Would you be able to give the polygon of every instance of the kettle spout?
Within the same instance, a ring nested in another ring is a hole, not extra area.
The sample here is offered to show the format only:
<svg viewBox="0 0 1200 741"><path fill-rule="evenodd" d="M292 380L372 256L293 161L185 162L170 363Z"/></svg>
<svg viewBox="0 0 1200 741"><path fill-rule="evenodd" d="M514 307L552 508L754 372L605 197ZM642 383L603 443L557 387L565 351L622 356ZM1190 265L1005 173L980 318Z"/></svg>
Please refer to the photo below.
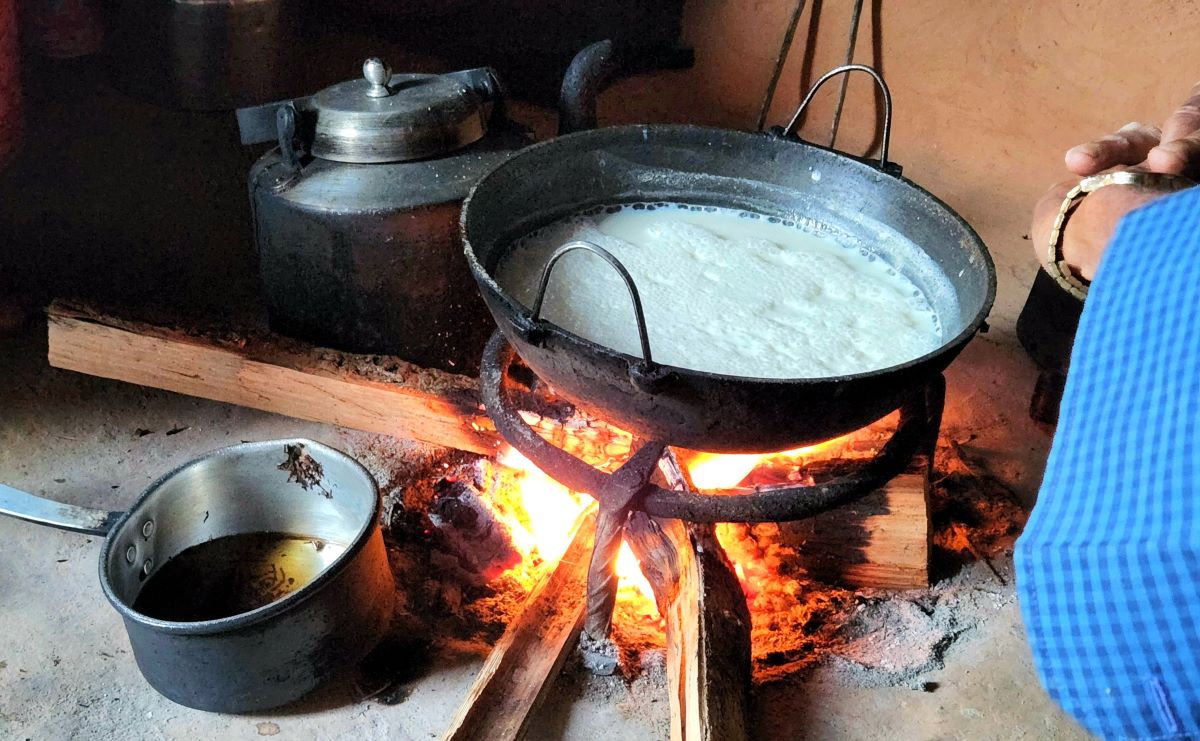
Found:
<svg viewBox="0 0 1200 741"><path fill-rule="evenodd" d="M608 39L588 45L575 56L564 75L559 101L559 135L596 128L597 123L597 97L617 76L619 69L613 42Z"/></svg>

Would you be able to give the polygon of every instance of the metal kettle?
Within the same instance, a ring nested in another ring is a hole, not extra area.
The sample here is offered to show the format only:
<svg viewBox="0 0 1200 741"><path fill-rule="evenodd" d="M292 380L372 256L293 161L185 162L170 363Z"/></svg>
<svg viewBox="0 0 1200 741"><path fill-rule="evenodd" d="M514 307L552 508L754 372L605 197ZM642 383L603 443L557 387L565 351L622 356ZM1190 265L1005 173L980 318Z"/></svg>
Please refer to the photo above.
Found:
<svg viewBox="0 0 1200 741"><path fill-rule="evenodd" d="M461 201L483 173L532 141L526 131L505 118L503 90L493 70L482 68L441 75L393 74L379 59L365 61L362 78L339 83L311 96L237 111L243 145L276 140L279 146L261 157L250 172L249 181L262 285L273 330L321 345L353 352L393 354L422 365L465 374L477 373L481 351L493 325L463 258L458 224Z"/></svg>

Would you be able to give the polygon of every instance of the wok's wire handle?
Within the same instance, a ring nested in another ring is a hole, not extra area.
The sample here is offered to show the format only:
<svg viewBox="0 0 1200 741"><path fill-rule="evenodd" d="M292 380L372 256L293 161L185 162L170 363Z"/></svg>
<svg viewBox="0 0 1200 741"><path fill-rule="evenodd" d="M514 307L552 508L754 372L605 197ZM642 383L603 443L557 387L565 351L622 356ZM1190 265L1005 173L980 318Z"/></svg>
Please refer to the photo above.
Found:
<svg viewBox="0 0 1200 741"><path fill-rule="evenodd" d="M783 136L787 137L793 135L804 112L820 88L828 81L834 77L856 71L865 72L873 78L883 95L884 109L883 130L879 168L884 171L888 163L888 157L890 141L892 110L892 101L889 88L878 71L869 66L858 64L851 64L837 67L824 74L810 89L800 104L788 125L783 129Z"/></svg>
<svg viewBox="0 0 1200 741"><path fill-rule="evenodd" d="M530 315L531 324L538 322L552 272L559 260L567 254L577 250L584 250L599 256L617 272L623 281L629 293L633 306L643 361L646 370L652 370L656 367L652 359L647 327L639 292L630 274L620 261L611 253L602 247L592 242L578 240L567 243L556 250L547 262L540 279L538 291Z"/></svg>

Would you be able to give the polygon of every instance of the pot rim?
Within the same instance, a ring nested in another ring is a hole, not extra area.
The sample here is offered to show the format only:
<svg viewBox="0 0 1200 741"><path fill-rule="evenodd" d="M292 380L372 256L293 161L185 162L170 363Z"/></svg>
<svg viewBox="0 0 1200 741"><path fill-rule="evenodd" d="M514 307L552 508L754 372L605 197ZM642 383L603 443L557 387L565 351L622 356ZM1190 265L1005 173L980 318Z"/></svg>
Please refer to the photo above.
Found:
<svg viewBox="0 0 1200 741"><path fill-rule="evenodd" d="M365 547L378 525L381 509L378 486L373 476L359 461L341 450L307 438L282 438L241 443L213 450L180 464L151 483L136 501L110 530L100 554L99 573L102 590L109 602L124 619L159 632L174 634L199 635L228 632L267 621L284 612L291 610L317 594L324 586L338 577ZM140 511L145 501L170 479L191 467L212 459L258 449L276 448L298 444L327 455L342 458L363 474L375 499L371 513L345 550L310 582L290 594L253 610L218 619L195 621L171 621L154 618L137 611L116 595L106 568L118 534L126 523Z"/></svg>
<svg viewBox="0 0 1200 741"><path fill-rule="evenodd" d="M983 327L994 304L997 290L997 278L994 262L983 240L971 225L945 202L906 177L882 174L877 167L839 151L804 141L776 139L788 145L807 147L846 161L875 174L891 177L922 195L939 208L978 245L987 279L985 295L976 314L961 331L929 352L905 362L865 372L833 376L786 378L765 378L709 372L660 363L655 364L665 372L727 383L792 386L834 384L874 380L929 363L955 348L963 346ZM652 130L661 133L718 133L724 136L769 137L765 132L754 133L694 124L628 124L575 132L531 145L488 170L473 186L463 203L459 221L464 252L470 268L477 281L495 294L496 298L514 315L525 313L529 309L507 293L478 259L467 231L467 222L471 205L479 190L494 174L520 160L526 153L555 145L562 140L609 134L613 137L635 132L643 137ZM588 352L621 360L631 367L641 362L640 358L597 343L571 332L545 319L540 319L559 341L583 347Z"/></svg>

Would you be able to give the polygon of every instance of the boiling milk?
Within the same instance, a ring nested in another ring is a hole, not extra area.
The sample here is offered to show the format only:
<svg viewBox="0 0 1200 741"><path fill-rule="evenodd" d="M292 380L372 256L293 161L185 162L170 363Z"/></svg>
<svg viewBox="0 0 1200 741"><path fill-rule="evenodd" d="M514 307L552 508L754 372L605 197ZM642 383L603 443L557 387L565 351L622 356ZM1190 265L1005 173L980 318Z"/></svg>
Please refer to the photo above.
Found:
<svg viewBox="0 0 1200 741"><path fill-rule="evenodd" d="M645 312L653 361L706 372L761 378L817 378L866 372L910 361L942 345L940 323L928 300L910 280L882 260L773 219L741 211L674 204L639 204L594 210L553 223L520 240L499 267L497 281L526 307L532 304L543 267L554 250L571 240L586 240L607 249L628 269L639 291ZM640 357L640 346L629 296L617 273L597 256L579 250L566 255L555 267L541 315L567 330L605 346Z"/></svg>

